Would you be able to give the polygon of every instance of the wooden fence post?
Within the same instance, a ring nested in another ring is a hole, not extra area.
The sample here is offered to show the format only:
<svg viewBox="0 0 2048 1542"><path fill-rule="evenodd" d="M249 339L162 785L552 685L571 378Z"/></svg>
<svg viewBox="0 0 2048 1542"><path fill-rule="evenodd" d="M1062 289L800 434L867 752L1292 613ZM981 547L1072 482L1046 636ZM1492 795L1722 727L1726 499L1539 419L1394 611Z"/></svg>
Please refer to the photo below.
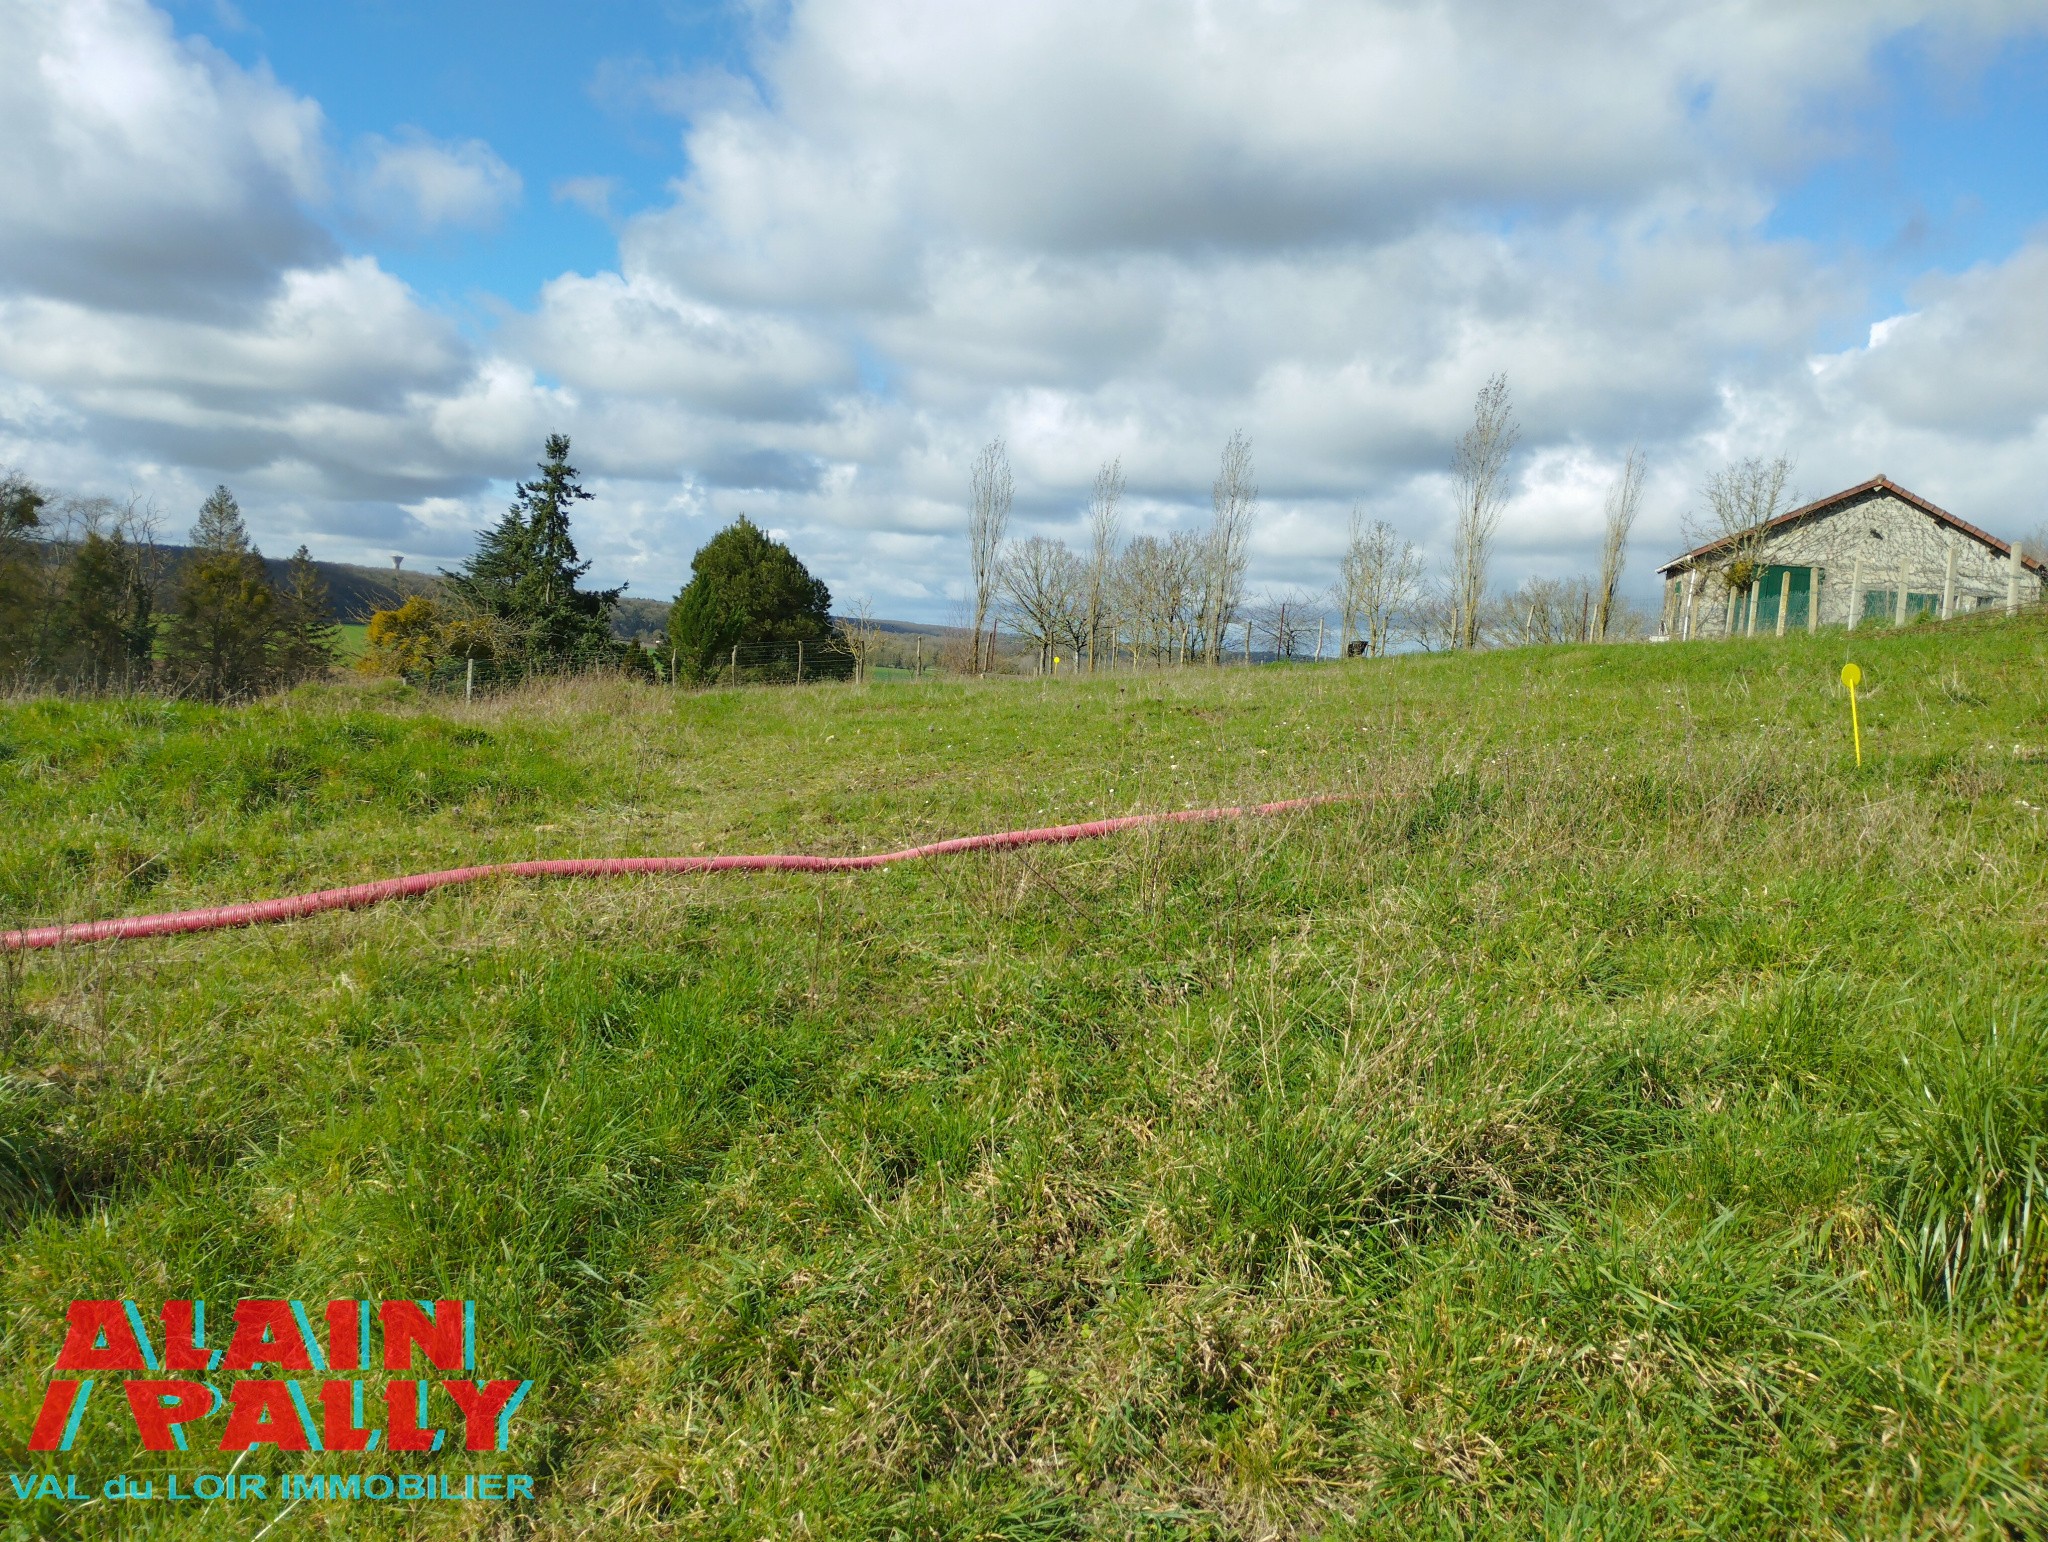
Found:
<svg viewBox="0 0 2048 1542"><path fill-rule="evenodd" d="M803 640L798 638L796 658L796 684L801 685L803 677Z"/></svg>

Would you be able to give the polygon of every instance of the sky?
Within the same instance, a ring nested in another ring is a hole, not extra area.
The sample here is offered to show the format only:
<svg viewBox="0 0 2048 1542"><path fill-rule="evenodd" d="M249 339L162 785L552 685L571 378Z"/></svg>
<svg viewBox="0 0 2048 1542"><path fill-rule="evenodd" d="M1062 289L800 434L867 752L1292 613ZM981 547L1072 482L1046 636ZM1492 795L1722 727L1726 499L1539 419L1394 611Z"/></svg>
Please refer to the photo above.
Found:
<svg viewBox="0 0 2048 1542"><path fill-rule="evenodd" d="M264 550L431 570L459 563L558 430L593 494L575 527L594 579L667 600L702 542L743 511L787 540L848 608L943 623L966 596L965 503L974 453L1000 435L1016 470L1014 533L1080 539L1095 469L1121 459L1129 534L1204 524L1222 443L1250 435L1262 497L1251 549L1254 590L1326 587L1353 511L1390 521L1436 562L1448 551L1450 452L1489 376L1506 374L1522 429L1492 577L1499 588L1594 567L1605 496L1632 445L1651 468L1625 585L1647 604L1711 473L1739 456L1788 454L1808 498L1883 474L1998 534L2048 524L2048 0L1011 0L649 0L288 3L284 0L0 0L0 462L61 493L148 499L177 539L217 482L233 488Z"/></svg>

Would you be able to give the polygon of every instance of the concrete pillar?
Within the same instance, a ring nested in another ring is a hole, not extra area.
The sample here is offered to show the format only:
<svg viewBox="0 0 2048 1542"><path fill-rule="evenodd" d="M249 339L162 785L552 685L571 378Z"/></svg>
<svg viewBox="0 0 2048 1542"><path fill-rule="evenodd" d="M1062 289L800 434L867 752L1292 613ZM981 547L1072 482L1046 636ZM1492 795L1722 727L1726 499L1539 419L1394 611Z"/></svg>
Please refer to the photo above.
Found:
<svg viewBox="0 0 2048 1542"><path fill-rule="evenodd" d="M2019 602L2020 582L2023 562L2022 543L2014 540L2010 549L2009 571L2006 609L2008 616L2016 613Z"/></svg>
<svg viewBox="0 0 2048 1542"><path fill-rule="evenodd" d="M1955 581L1958 551L1958 542L1952 531L1947 542L1943 588L1939 617L1944 621L1949 620L1953 612Z"/></svg>
<svg viewBox="0 0 2048 1542"><path fill-rule="evenodd" d="M1862 559L1859 553L1854 562L1847 599L1848 609L1846 624L1848 630L1854 630L1859 623L1862 594Z"/></svg>
<svg viewBox="0 0 2048 1542"><path fill-rule="evenodd" d="M1691 641L1696 635L1698 600L1698 574L1696 569L1688 569L1684 621L1684 638Z"/></svg>
<svg viewBox="0 0 2048 1542"><path fill-rule="evenodd" d="M1775 630L1775 635L1781 638L1786 635L1789 610L1789 600L1791 589L1791 570L1788 566L1782 571L1778 602Z"/></svg>
<svg viewBox="0 0 2048 1542"><path fill-rule="evenodd" d="M1763 576L1754 578L1746 594L1747 608L1745 635L1752 637L1756 635L1758 615L1760 608L1759 603L1764 581Z"/></svg>
<svg viewBox="0 0 2048 1542"><path fill-rule="evenodd" d="M1822 587L1822 569L1817 565L1809 568L1810 579L1808 629L1809 634L1818 633Z"/></svg>
<svg viewBox="0 0 2048 1542"><path fill-rule="evenodd" d="M1736 634L1736 617L1738 602L1737 592L1731 587L1727 592L1724 626L1724 637L1733 638Z"/></svg>
<svg viewBox="0 0 2048 1542"><path fill-rule="evenodd" d="M1906 624L1908 613L1908 592L1910 577L1910 568L1907 560L1903 554L1898 568L1894 624L1902 628Z"/></svg>

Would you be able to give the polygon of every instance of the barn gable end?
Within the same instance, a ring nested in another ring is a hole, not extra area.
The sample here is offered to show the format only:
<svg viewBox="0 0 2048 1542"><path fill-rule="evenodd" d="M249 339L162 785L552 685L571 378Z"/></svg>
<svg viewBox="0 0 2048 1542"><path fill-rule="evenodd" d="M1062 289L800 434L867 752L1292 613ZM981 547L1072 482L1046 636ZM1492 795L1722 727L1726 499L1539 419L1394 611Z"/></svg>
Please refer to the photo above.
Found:
<svg viewBox="0 0 2048 1542"><path fill-rule="evenodd" d="M2007 603L2027 603L2040 598L2048 569L2040 554L2014 554L2011 545L1881 476L1787 512L1766 526L1755 582L1740 589L1726 582L1720 557L1730 542L1709 542L1664 564L1663 633L1679 638L1766 634L1836 625L1900 623L1920 615L1947 617Z"/></svg>

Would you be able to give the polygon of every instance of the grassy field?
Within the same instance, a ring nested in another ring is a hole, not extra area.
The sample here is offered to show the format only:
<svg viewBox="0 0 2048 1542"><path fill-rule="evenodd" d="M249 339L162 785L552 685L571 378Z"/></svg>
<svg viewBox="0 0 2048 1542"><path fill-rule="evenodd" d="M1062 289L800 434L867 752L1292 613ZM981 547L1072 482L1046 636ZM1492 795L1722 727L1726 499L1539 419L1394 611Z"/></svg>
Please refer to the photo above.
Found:
<svg viewBox="0 0 2048 1542"><path fill-rule="evenodd" d="M142 1456L119 1397L97 1402L70 1456L30 1456L24 1441L73 1296L208 1297L474 1297L481 1374L535 1379L506 1456L250 1456L242 1471L531 1471L532 1505L304 1502L266 1535L289 1537L2041 1537L2048 1513L2048 1308L2038 1220L2048 1208L2048 616L1847 637L1547 651L1134 678L685 694L591 681L469 706L349 683L237 710L139 700L0 707L0 916L9 924L185 907L494 858L751 850L868 851L954 834L1238 799L1338 792L1352 800L1304 814L834 876L749 875L483 887L285 926L29 956L6 975L0 1146L7 1230L0 1423L11 1469L135 1475L223 1470L219 1452ZM21 1502L0 1490L8 1536L254 1536L286 1506ZM1861 663L1867 764L1853 766L1838 669Z"/></svg>

